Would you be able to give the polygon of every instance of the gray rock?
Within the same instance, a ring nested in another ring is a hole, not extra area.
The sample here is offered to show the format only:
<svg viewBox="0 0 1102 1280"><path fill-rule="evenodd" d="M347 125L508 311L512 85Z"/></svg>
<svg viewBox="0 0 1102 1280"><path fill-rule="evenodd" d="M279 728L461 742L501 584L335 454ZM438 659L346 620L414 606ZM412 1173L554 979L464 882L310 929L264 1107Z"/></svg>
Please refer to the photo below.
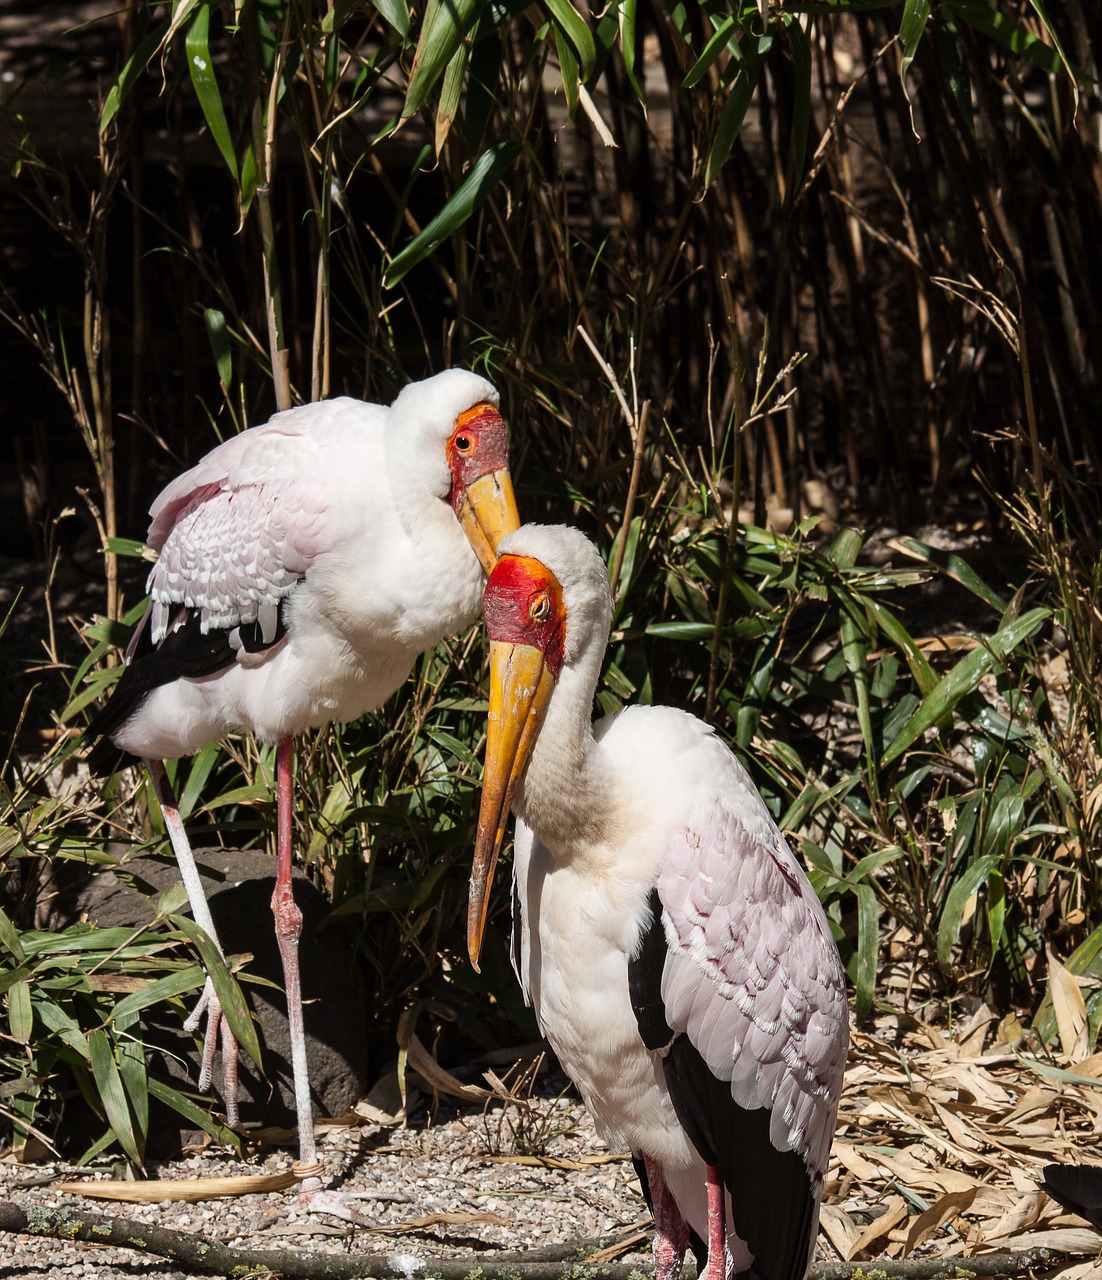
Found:
<svg viewBox="0 0 1102 1280"><path fill-rule="evenodd" d="M294 1096L282 969L269 902L275 885L275 859L255 851L199 849L194 852L225 953L252 953L244 971L277 984L275 988L243 981L242 988L257 1023L264 1068L263 1078L243 1052L240 1059L240 1096L243 1125L295 1127ZM365 988L354 943L340 923L322 926L331 909L323 894L299 871L294 871L294 897L303 914L300 956L308 1060L315 1116L343 1116L366 1093L368 1074L367 1034L368 1018ZM119 874L110 869L99 871L74 889L59 895L51 914L58 925L82 918L103 927L146 925L153 917L156 897L180 879L173 857L146 854L118 860ZM196 1039L163 1012L143 1021L143 1037L170 1074L196 1084L200 1065ZM157 1155L196 1138L195 1132L182 1129L177 1114L160 1108L156 1116L151 1113L149 1151ZM221 1067L216 1068L216 1086L221 1084Z"/></svg>

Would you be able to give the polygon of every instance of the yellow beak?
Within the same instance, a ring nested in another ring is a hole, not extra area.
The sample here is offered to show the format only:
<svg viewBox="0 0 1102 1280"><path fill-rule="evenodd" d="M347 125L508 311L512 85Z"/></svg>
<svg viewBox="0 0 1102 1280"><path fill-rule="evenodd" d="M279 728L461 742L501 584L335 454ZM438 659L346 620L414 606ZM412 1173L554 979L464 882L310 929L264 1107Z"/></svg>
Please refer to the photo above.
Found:
<svg viewBox="0 0 1102 1280"><path fill-rule="evenodd" d="M490 641L490 694L483 788L469 892L467 941L470 960L476 972L486 923L490 890L516 785L525 770L556 682L546 666L542 649L503 641Z"/></svg>
<svg viewBox="0 0 1102 1280"><path fill-rule="evenodd" d="M504 537L519 528L520 522L509 471L505 467L479 477L465 489L458 515L459 521L487 576L491 573L497 559L498 546Z"/></svg>

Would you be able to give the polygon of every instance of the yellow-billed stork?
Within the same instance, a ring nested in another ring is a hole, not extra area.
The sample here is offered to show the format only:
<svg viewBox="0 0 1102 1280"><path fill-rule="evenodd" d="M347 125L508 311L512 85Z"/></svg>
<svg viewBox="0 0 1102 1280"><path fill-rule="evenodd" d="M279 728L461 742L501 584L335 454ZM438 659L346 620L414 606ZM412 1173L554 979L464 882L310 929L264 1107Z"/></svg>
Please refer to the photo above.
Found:
<svg viewBox="0 0 1102 1280"><path fill-rule="evenodd" d="M127 650L125 672L89 728L91 768L109 774L135 757L148 764L195 918L217 944L217 936L162 760L191 754L230 733L248 732L277 745L277 877L273 909L286 982L300 1148L297 1171L307 1192L319 1187L302 1017L297 948L302 919L291 893L291 805L293 737L305 729L353 719L378 706L398 688L420 654L477 617L484 580L501 537L519 525L508 466L508 438L493 385L470 371L450 370L405 388L389 408L344 397L293 408L224 442L166 487L152 505L149 542L160 554L147 582L151 601ZM193 1030L205 1009L208 1017L200 1089L208 1089L221 1026L227 1118L237 1124L236 1047L209 980L189 1022Z"/></svg>
<svg viewBox="0 0 1102 1280"><path fill-rule="evenodd" d="M802 1280L814 1250L823 1179L833 1135L848 1041L847 1001L841 960L819 900L743 767L708 725L690 714L666 707L634 706L592 724L591 713L612 616L607 573L593 545L578 530L526 525L503 541L483 599L491 657L489 720L483 793L470 890L467 948L477 968L492 877L510 807L515 814L513 964L542 1029L610 1147L631 1150L655 1218L654 1258L659 1280L676 1278L690 1240L713 1280L750 1269L761 1280Z"/></svg>

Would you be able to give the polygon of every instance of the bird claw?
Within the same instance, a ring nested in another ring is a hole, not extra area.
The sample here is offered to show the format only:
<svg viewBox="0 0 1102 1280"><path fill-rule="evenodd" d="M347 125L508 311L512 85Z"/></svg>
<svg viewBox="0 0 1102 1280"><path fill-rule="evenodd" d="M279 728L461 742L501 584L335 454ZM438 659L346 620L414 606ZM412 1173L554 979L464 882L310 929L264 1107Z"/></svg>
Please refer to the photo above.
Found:
<svg viewBox="0 0 1102 1280"><path fill-rule="evenodd" d="M327 1214L342 1220L354 1226L367 1228L375 1225L374 1220L357 1211L356 1207L348 1202L373 1198L370 1193L348 1192L323 1189L319 1184L316 1189L309 1189L305 1183L294 1203L304 1205L310 1212Z"/></svg>
<svg viewBox="0 0 1102 1280"><path fill-rule="evenodd" d="M220 1035L222 1046L223 1078L222 1095L226 1110L226 1124L231 1128L237 1128L240 1122L238 1099L238 1048L235 1036L224 1013L210 977L208 976L199 1000L183 1024L186 1031L195 1032L205 1013L207 1020L198 1084L199 1091L205 1093L211 1088Z"/></svg>

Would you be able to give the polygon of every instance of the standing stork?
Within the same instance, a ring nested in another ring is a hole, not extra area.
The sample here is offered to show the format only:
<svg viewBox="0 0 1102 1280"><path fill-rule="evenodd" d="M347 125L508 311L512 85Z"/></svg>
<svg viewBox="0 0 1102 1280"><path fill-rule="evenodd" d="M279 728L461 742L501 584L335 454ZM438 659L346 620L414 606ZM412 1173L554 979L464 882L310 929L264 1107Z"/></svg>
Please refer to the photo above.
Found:
<svg viewBox="0 0 1102 1280"><path fill-rule="evenodd" d="M610 1147L631 1150L655 1219L654 1257L658 1280L675 1280L690 1238L710 1280L749 1270L762 1280L802 1280L810 1261L849 1038L843 967L822 907L746 772L708 725L671 707L634 706L591 724L592 707L610 627L612 605L605 566L590 542L573 528L526 526L503 542L483 598L491 659L488 741L468 916L468 950L477 969L491 881L509 808L516 813L513 962L539 1024Z"/></svg>
<svg viewBox="0 0 1102 1280"><path fill-rule="evenodd" d="M519 525L508 467L508 438L493 385L469 371L451 370L405 388L389 408L342 397L285 411L219 445L164 489L152 505L149 543L161 553L149 577L150 604L129 645L124 673L88 730L92 770L107 774L139 758L151 772L195 920L221 948L162 760L192 754L229 733L248 732L277 746L277 878L272 903L285 978L300 1150L296 1171L306 1195L319 1191L321 1171L314 1144L298 964L301 917L291 891L291 812L293 735L331 722L351 720L380 705L403 682L418 655L472 622L501 537ZM189 1029L207 1015L200 1089L209 1088L221 1027L227 1119L237 1124L237 1048L209 978Z"/></svg>

